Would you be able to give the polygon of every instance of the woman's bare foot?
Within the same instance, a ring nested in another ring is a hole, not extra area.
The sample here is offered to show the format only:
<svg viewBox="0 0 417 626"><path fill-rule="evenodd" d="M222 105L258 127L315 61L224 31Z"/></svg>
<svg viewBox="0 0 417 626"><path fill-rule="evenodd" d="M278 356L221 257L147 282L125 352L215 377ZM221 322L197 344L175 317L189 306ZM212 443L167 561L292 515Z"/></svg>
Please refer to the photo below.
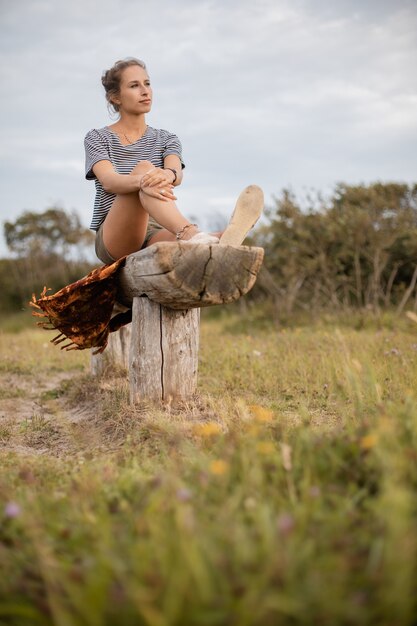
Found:
<svg viewBox="0 0 417 626"><path fill-rule="evenodd" d="M219 242L219 238L215 236L205 232L199 232L195 234L189 239L184 241L184 243L197 244L218 244Z"/></svg>
<svg viewBox="0 0 417 626"><path fill-rule="evenodd" d="M219 238L206 232L200 231L196 225L192 225L184 231L184 236L180 238L180 241L187 243L191 243L195 244L199 243L204 244L215 244L219 243Z"/></svg>

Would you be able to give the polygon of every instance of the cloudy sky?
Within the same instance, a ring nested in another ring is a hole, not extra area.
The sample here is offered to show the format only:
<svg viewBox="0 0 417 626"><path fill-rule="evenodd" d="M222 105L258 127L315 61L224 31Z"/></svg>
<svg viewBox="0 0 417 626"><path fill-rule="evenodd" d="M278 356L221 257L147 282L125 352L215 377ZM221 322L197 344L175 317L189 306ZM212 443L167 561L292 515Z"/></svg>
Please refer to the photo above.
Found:
<svg viewBox="0 0 417 626"><path fill-rule="evenodd" d="M111 123L100 80L102 72L118 59L133 55L146 61L154 89L154 104L147 123L176 133L182 141L186 172L178 197L179 206L187 216L199 216L203 225L231 212L236 196L245 185L255 183L263 187L268 205L283 187L289 187L301 197L312 188L328 192L340 180L352 184L379 181L417 182L417 0L133 0L0 0L1 165L0 170L0 220L13 220L24 210L42 211L53 204L78 211L86 227L91 219L94 185L84 179L84 134L90 129ZM6 255L5 243L0 238L0 255Z"/></svg>

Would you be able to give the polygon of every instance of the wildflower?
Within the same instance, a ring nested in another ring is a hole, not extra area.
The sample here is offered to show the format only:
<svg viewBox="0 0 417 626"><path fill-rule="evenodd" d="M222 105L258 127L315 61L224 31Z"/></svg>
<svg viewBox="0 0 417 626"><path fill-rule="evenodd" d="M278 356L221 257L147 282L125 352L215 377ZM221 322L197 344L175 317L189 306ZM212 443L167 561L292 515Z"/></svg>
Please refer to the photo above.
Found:
<svg viewBox="0 0 417 626"><path fill-rule="evenodd" d="M276 450L275 446L274 446L273 442L269 441L260 441L256 443L256 448L259 453L263 455L268 455L273 454Z"/></svg>
<svg viewBox="0 0 417 626"><path fill-rule="evenodd" d="M195 435L196 434L203 437L210 437L218 435L222 432L222 428L218 423L214 422L207 422L205 423L196 425L194 428Z"/></svg>
<svg viewBox="0 0 417 626"><path fill-rule="evenodd" d="M309 492L310 497L315 498L319 497L321 494L321 490L319 486L316 486L314 485L310 487Z"/></svg>
<svg viewBox="0 0 417 626"><path fill-rule="evenodd" d="M244 501L244 507L248 510L250 510L256 508L257 504L257 502L255 498L248 496Z"/></svg>
<svg viewBox="0 0 417 626"><path fill-rule="evenodd" d="M244 431L250 435L250 436L257 437L260 431L260 426L257 424L250 423L248 424L243 425Z"/></svg>
<svg viewBox="0 0 417 626"><path fill-rule="evenodd" d="M220 459L211 461L209 466L209 470L212 474L217 475L223 475L227 472L229 468L229 464L225 461Z"/></svg>
<svg viewBox="0 0 417 626"><path fill-rule="evenodd" d="M395 348L393 348L389 350L384 352L384 356L388 356L392 354L393 355L398 356L401 354L400 350L394 347Z"/></svg>
<svg viewBox="0 0 417 626"><path fill-rule="evenodd" d="M11 518L15 518L19 516L21 512L21 508L19 504L15 502L12 501L7 503L4 509L4 513L6 517Z"/></svg>
<svg viewBox="0 0 417 626"><path fill-rule="evenodd" d="M395 355L399 355L401 354L399 349L395 348L392 348L390 352Z"/></svg>
<svg viewBox="0 0 417 626"><path fill-rule="evenodd" d="M277 526L278 530L282 535L287 536L291 533L294 528L295 524L294 518L291 514L287 513L283 513L278 517L277 522Z"/></svg>
<svg viewBox="0 0 417 626"><path fill-rule="evenodd" d="M248 408L250 408L252 415L253 413L254 418L257 422L266 423L272 421L274 416L271 410L258 405L252 405Z"/></svg>
<svg viewBox="0 0 417 626"><path fill-rule="evenodd" d="M179 488L176 493L177 499L183 502L185 502L191 499L192 497L192 492L188 489L184 487L183 488Z"/></svg>
<svg viewBox="0 0 417 626"><path fill-rule="evenodd" d="M373 448L376 445L377 441L377 436L373 434L368 434L360 439L359 443L360 447L364 450L368 450Z"/></svg>

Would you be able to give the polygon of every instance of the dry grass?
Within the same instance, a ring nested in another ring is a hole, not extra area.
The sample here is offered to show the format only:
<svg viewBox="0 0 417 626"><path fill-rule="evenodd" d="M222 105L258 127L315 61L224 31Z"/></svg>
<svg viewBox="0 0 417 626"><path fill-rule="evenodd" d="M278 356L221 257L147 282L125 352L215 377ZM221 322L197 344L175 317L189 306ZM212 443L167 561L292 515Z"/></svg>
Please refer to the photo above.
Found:
<svg viewBox="0 0 417 626"><path fill-rule="evenodd" d="M207 624L273 626L280 624L413 625L416 618L417 543L415 539L417 474L417 401L414 391L417 369L416 324L408 317L402 330L319 326L283 330L247 324L244 332L236 332L239 320L226 319L202 323L199 395L178 407L129 406L126 378L121 376L96 380L88 372L87 353L62 353L47 343L47 334L35 331L1 335L0 455L3 468L0 485L3 514L0 518L0 557L9 576L0 581L0 621L15 626L38 624L179 626Z"/></svg>

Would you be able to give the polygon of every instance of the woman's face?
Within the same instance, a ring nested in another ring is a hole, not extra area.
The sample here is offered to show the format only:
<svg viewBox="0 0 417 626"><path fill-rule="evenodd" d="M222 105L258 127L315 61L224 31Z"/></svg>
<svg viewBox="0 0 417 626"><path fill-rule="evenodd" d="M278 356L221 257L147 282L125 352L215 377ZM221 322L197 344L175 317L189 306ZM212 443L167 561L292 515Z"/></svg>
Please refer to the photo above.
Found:
<svg viewBox="0 0 417 626"><path fill-rule="evenodd" d="M152 91L148 74L144 68L134 65L126 68L122 73L121 77L119 94L115 99L115 103L119 104L120 113L142 114L150 111L152 103Z"/></svg>

